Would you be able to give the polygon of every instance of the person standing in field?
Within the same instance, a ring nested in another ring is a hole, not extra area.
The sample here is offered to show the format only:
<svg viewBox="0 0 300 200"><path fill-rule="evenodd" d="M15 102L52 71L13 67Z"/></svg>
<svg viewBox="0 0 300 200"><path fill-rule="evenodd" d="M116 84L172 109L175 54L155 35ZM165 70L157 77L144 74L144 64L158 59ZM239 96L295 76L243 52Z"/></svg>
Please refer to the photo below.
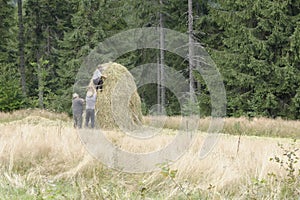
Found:
<svg viewBox="0 0 300 200"><path fill-rule="evenodd" d="M105 78L107 77L102 74L103 68L101 65L98 65L97 68L93 74L93 77L92 77L94 85L95 85L96 89L97 90L98 90L102 91L103 83L103 78Z"/></svg>
<svg viewBox="0 0 300 200"><path fill-rule="evenodd" d="M76 93L73 94L72 104L72 108L74 123L74 128L82 128L82 119L83 109L84 101L81 97L80 99L79 95Z"/></svg>
<svg viewBox="0 0 300 200"><path fill-rule="evenodd" d="M88 128L89 122L90 120L91 122L91 128L94 128L95 124L95 108L97 93L94 87L90 87L87 92L86 97L86 114L85 123L85 127Z"/></svg>

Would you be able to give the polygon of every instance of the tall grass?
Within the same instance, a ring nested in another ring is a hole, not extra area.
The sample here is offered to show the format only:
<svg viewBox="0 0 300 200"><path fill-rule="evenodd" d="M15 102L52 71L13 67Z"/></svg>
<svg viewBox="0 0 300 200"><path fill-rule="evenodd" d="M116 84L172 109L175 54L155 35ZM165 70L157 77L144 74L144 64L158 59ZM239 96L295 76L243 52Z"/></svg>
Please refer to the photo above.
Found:
<svg viewBox="0 0 300 200"><path fill-rule="evenodd" d="M159 170L151 173L131 174L109 169L87 153L70 121L65 121L34 115L20 120L0 123L0 199L185 199L185 196L173 181L162 176ZM290 139L286 138L278 138L241 136L239 151L237 153L238 137L221 133L218 144L208 156L201 160L198 159L198 153L207 134L199 131L191 148L175 163L170 163L171 169L178 170L174 179L191 199L293 199L299 187L299 182L295 182L293 187L284 183L287 172L277 163L268 160L273 157L282 155L281 149L277 144L289 145ZM106 131L107 137L114 143L124 150L132 152L147 152L159 149L171 142L177 131L170 129L164 129L163 133L149 140L139 140L125 136L116 131ZM290 193L285 187L295 188ZM233 121L227 120L227 123L236 123ZM295 167L299 170L299 162ZM295 146L300 147L299 141ZM262 122L257 125L263 126ZM267 119L266 123L270 123Z"/></svg>
<svg viewBox="0 0 300 200"><path fill-rule="evenodd" d="M252 135L256 136L279 137L300 139L300 120L284 120L280 118L276 119L262 118L256 118L250 119L243 117L238 118L224 118L224 125L222 133L234 135ZM183 120L181 116L162 117L156 116L145 116L144 120L146 124L150 124L153 121L160 121L164 128L174 129L175 130L179 128ZM210 118L200 118L199 121L198 129L205 132L208 128L211 120Z"/></svg>

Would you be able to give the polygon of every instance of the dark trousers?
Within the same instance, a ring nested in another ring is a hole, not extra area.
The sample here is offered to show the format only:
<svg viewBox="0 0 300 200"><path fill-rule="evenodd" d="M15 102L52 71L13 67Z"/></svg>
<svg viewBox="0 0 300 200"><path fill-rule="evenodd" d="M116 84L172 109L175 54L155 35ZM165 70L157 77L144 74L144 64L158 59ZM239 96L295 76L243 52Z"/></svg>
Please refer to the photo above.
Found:
<svg viewBox="0 0 300 200"><path fill-rule="evenodd" d="M82 128L82 114L73 114L74 123L74 127L77 128Z"/></svg>
<svg viewBox="0 0 300 200"><path fill-rule="evenodd" d="M96 87L96 90L101 89L101 91L103 86L103 82L102 78L96 78L98 79L94 79L93 82Z"/></svg>
<svg viewBox="0 0 300 200"><path fill-rule="evenodd" d="M91 121L91 128L94 128L95 120L95 110L93 109L86 109L86 114L85 123L85 127L88 127L89 121Z"/></svg>

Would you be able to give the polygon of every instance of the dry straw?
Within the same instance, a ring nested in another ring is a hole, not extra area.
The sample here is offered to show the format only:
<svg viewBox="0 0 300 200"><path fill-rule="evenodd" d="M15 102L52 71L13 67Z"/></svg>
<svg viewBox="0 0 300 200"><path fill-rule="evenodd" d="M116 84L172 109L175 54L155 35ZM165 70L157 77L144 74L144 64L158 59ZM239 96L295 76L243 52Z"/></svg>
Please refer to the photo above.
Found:
<svg viewBox="0 0 300 200"><path fill-rule="evenodd" d="M104 81L103 87L102 91L97 91L96 114L96 123L98 127L108 129L122 128L128 130L135 130L138 126L142 125L141 101L137 91L136 85L133 77L127 68L117 63L110 62L108 63L102 64L103 70L102 74L108 77ZM92 85L92 82L89 84Z"/></svg>

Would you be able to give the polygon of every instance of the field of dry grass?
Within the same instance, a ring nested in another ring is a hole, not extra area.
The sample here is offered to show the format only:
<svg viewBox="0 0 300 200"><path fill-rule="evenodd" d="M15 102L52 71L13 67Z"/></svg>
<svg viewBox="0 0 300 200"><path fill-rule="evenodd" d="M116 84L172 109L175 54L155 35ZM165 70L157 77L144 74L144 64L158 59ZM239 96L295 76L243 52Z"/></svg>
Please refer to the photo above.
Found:
<svg viewBox="0 0 300 200"><path fill-rule="evenodd" d="M260 118L254 118L250 119L243 117L238 118L224 118L224 126L222 132L227 134L234 135L252 135L257 136L278 137L289 138L300 139L300 120L294 121L288 120L284 120L280 118L276 119ZM176 130L181 125L182 117L175 116L173 117L168 117L166 118L162 117L160 121L164 124L164 128L174 129ZM211 119L209 118L201 118L199 121L199 130L204 132L208 129ZM144 117L144 121L149 124L153 120L157 120L157 116L153 117L147 116Z"/></svg>
<svg viewBox="0 0 300 200"><path fill-rule="evenodd" d="M269 160L276 157L290 164L291 162L281 149L291 152L300 147L299 141L293 143L291 138L267 137L248 136L246 128L258 130L267 129L277 130L281 133L300 129L299 122L277 120L259 119L248 122L244 119L226 119L225 129L229 130L229 124L242 124L244 133L239 137L239 135L220 134L219 140L216 146L208 156L201 160L198 156L198 152L206 136L205 132L198 131L195 141L189 150L176 162L167 167L171 170L178 170L175 176L163 176L160 170L150 173L134 174L126 173L110 169L103 165L87 153L78 136L77 130L73 129L71 120L67 116L41 111L34 111L29 114L25 111L8 115L1 113L0 134L0 199L294 199L300 197L299 163L292 163L294 178L291 178L287 165ZM106 131L107 137L118 146L127 151L134 152L146 152L162 148L171 141L176 133L175 128L178 118L170 118L168 128L164 129L161 134L149 140L139 140L121 136L120 132ZM295 162L300 159L292 156ZM282 148L277 143L283 144ZM299 151L294 152L299 156Z"/></svg>

